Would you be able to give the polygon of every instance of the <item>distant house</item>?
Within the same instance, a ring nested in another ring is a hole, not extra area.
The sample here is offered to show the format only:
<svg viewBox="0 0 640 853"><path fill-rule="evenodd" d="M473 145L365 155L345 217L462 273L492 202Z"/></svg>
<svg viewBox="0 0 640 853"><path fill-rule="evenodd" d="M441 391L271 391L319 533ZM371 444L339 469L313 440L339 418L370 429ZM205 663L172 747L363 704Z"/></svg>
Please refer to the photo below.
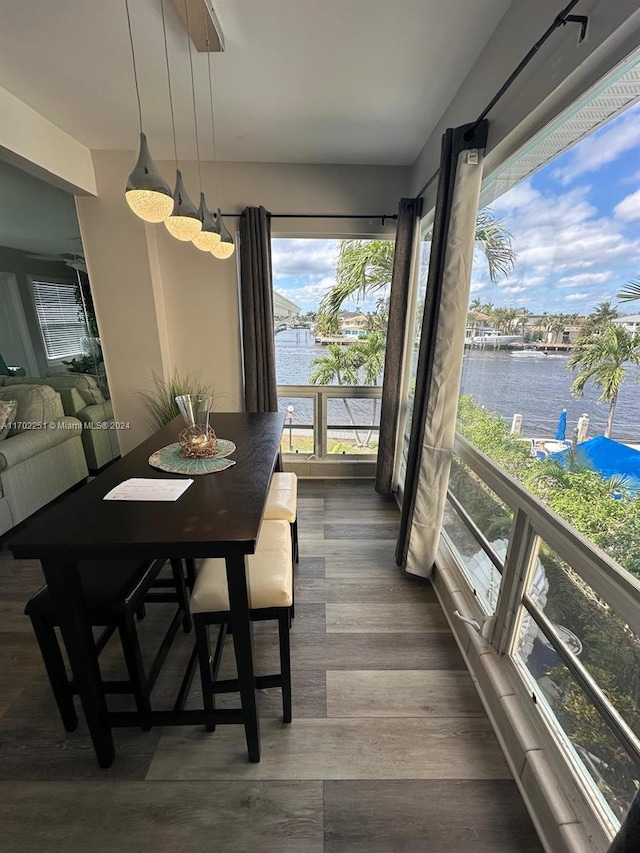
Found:
<svg viewBox="0 0 640 853"><path fill-rule="evenodd" d="M276 327L291 321L300 314L300 307L284 296L275 290L273 290L274 321Z"/></svg>
<svg viewBox="0 0 640 853"><path fill-rule="evenodd" d="M363 337L367 332L368 317L364 314L356 312L351 312L341 316L341 335L348 337Z"/></svg>
<svg viewBox="0 0 640 853"><path fill-rule="evenodd" d="M617 318L613 322L618 325L620 325L631 334L640 333L640 314L634 314Z"/></svg>

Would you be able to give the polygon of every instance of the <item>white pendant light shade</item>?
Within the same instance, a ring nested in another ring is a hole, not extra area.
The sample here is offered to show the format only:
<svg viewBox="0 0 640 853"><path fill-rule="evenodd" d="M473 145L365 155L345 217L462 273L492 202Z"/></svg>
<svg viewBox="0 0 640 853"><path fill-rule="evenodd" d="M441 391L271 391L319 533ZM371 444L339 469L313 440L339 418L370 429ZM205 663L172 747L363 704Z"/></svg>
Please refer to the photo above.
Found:
<svg viewBox="0 0 640 853"><path fill-rule="evenodd" d="M220 230L220 241L217 246L211 250L213 255L219 259L226 259L232 256L235 250L234 242L230 234L223 221L220 209L218 207L217 214L217 220Z"/></svg>
<svg viewBox="0 0 640 853"><path fill-rule="evenodd" d="M173 208L173 200L169 186L155 166L150 154L145 134L140 132L140 146L138 159L127 181L125 193L125 198L131 209L136 215L146 222L157 223L164 221L170 214Z"/></svg>
<svg viewBox="0 0 640 853"><path fill-rule="evenodd" d="M221 239L218 224L208 209L206 203L204 193L200 193L200 205L198 213L202 223L202 229L192 242L200 251L212 251L219 244Z"/></svg>
<svg viewBox="0 0 640 853"><path fill-rule="evenodd" d="M169 217L163 221L170 234L179 240L186 242L192 241L202 229L202 223L199 217L198 212L186 192L180 170L176 170L176 184L173 196L173 209Z"/></svg>

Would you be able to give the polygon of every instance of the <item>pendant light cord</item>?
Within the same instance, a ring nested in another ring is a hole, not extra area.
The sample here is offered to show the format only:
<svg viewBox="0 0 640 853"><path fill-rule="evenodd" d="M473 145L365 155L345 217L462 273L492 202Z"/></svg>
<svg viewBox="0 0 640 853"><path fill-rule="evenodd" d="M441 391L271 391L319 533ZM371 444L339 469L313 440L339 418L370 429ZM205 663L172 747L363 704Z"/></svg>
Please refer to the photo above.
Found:
<svg viewBox="0 0 640 853"><path fill-rule="evenodd" d="M128 0L125 0L125 4L130 42L131 47L133 70L139 117L140 132L142 132L142 118L141 103L138 80L137 70L134 47L130 14L129 5Z"/></svg>
<svg viewBox="0 0 640 853"><path fill-rule="evenodd" d="M184 5L185 9L189 55L193 106L196 142L196 149L200 192L202 192L202 183L200 157L199 149L198 128L196 102L192 55L192 42L190 32L188 5L187 0L185 0Z"/></svg>
<svg viewBox="0 0 640 853"><path fill-rule="evenodd" d="M169 95L171 118L173 135L174 153L177 170L179 167L177 148L175 122L172 94L172 89L168 51L166 25L164 4L164 0L161 0L161 7L164 43Z"/></svg>
<svg viewBox="0 0 640 853"><path fill-rule="evenodd" d="M206 39L209 89L212 138L214 187L215 191L215 202L214 207L219 206L218 181L218 173L216 161L216 152L215 129L212 90L211 63L210 59L209 26L207 19L205 4L203 3L204 20Z"/></svg>

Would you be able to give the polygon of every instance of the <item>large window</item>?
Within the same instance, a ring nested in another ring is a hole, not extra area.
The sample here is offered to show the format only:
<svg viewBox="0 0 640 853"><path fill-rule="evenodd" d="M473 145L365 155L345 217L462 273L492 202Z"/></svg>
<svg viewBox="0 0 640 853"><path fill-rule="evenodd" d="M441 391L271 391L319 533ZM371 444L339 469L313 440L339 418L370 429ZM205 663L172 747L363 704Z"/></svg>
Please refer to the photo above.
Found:
<svg viewBox="0 0 640 853"><path fill-rule="evenodd" d="M32 294L44 344L47 359L53 361L76 355L83 352L83 342L89 333L81 307L79 284L73 283L57 283L33 280L32 285Z"/></svg>
<svg viewBox="0 0 640 853"><path fill-rule="evenodd" d="M388 299L393 257L393 241L377 239L274 239L272 243L274 290L274 325L277 381L279 388L279 409L287 414L287 424L282 445L282 452L316 457L372 457L377 453L380 416L380 400L386 342Z"/></svg>

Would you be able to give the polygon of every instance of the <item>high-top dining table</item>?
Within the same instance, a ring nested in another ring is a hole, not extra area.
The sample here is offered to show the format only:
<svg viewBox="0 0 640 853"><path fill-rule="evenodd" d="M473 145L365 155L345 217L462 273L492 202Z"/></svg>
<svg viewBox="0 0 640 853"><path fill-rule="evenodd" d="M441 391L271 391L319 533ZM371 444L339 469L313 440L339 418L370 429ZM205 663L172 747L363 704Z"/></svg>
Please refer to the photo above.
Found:
<svg viewBox="0 0 640 853"><path fill-rule="evenodd" d="M176 441L183 419L177 418L91 481L31 522L11 539L9 546L16 558L40 559L53 602L59 613L61 630L99 765L110 767L116 754L111 726L141 724L138 712L108 712L78 566L80 560L224 557L226 564L232 630L242 708L233 710L187 710L153 711L144 724L169 725L212 723L244 723L250 762L260 761L260 734L256 699L252 633L247 592L245 555L254 553L284 424L284 413L213 413L210 422L219 438L232 440L237 448L229 458L237 463L226 470L192 477L194 482L176 502L103 501L104 496L115 486L129 478L170 478L177 476L152 468L147 461L152 452Z"/></svg>

